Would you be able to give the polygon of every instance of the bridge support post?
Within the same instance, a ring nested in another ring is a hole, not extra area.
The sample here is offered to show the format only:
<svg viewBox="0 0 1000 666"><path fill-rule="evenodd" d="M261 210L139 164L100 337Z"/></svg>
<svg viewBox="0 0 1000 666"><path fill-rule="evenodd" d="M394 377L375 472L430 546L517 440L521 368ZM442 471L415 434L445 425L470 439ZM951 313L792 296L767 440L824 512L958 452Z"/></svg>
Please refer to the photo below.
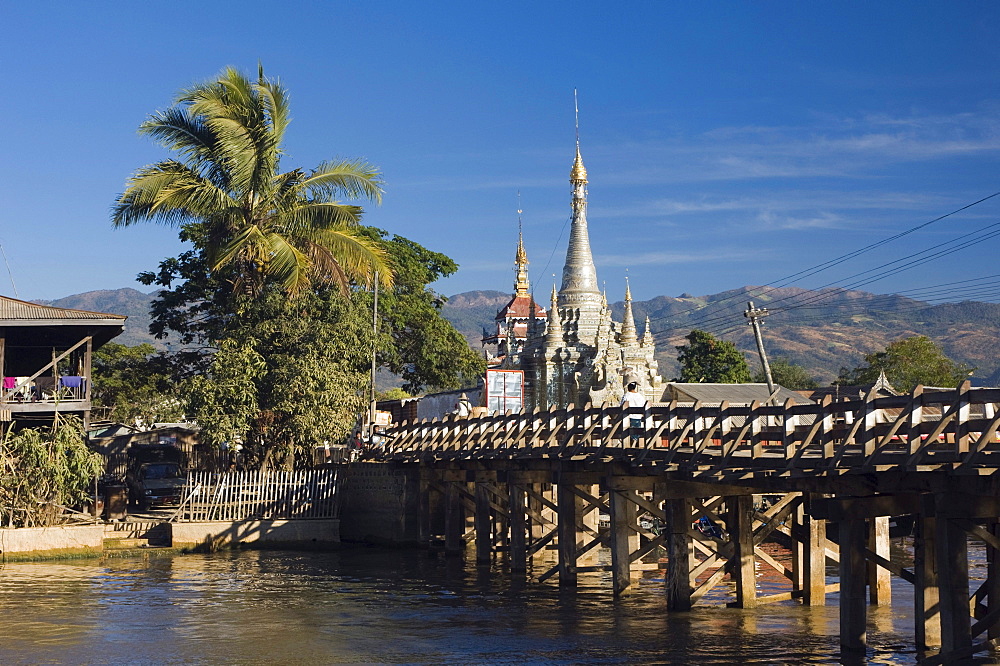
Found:
<svg viewBox="0 0 1000 666"><path fill-rule="evenodd" d="M572 484L560 480L557 486L557 535L559 574L560 585L567 586L574 586L577 582L577 507L576 496L572 491Z"/></svg>
<svg viewBox="0 0 1000 666"><path fill-rule="evenodd" d="M694 555L692 539L689 532L692 520L692 504L689 498L679 498L666 500L669 522L669 531L667 581L668 609L675 611L689 611L692 606L692 567Z"/></svg>
<svg viewBox="0 0 1000 666"><path fill-rule="evenodd" d="M940 594L942 651L948 653L970 647L972 643L969 592L968 562L966 534L951 518L937 517L935 530L938 582ZM946 497L937 497L938 501L946 500Z"/></svg>
<svg viewBox="0 0 1000 666"><path fill-rule="evenodd" d="M445 501L445 553L450 554L459 554L464 551L465 543L464 539L465 515L461 499L461 493L457 482L448 480Z"/></svg>
<svg viewBox="0 0 1000 666"><path fill-rule="evenodd" d="M598 535L599 529L599 510L591 506L582 498L576 496L577 506L577 523L578 541L580 548L588 538ZM591 565L596 563L599 550L596 546L578 557L578 563L582 565ZM587 494L593 497L600 498L600 486L595 484L585 484L582 488Z"/></svg>
<svg viewBox="0 0 1000 666"><path fill-rule="evenodd" d="M915 523L914 556L915 581L914 600L915 640L918 649L936 648L941 646L941 625L935 543L936 519L919 514Z"/></svg>
<svg viewBox="0 0 1000 666"><path fill-rule="evenodd" d="M877 606L891 606L891 572L883 567L873 562L868 562L869 604ZM868 549L886 560L890 559L889 516L874 516L869 523L869 542Z"/></svg>
<svg viewBox="0 0 1000 666"><path fill-rule="evenodd" d="M800 509L800 520L803 554L803 601L806 606L824 606L826 601L826 521L814 518ZM807 501L812 499L816 495L810 495Z"/></svg>
<svg viewBox="0 0 1000 666"><path fill-rule="evenodd" d="M637 514L636 506L629 498L628 491L609 489L610 526L610 539L613 587L615 594L620 594L626 591L631 583L631 553L638 549Z"/></svg>
<svg viewBox="0 0 1000 666"><path fill-rule="evenodd" d="M441 505L439 492L433 486L433 471L421 467L420 474L418 505L418 540L420 544L431 547L435 533L434 526L441 527L440 520L435 521Z"/></svg>
<svg viewBox="0 0 1000 666"><path fill-rule="evenodd" d="M866 543L866 520L848 519L839 522L840 576L840 642L842 651L846 653L856 653L865 651L867 639L866 629L867 619L865 587L867 570L864 550Z"/></svg>
<svg viewBox="0 0 1000 666"><path fill-rule="evenodd" d="M530 485L532 492L528 499L528 508L531 515L538 516L542 516L545 509L545 504L539 499L546 491L550 484L540 483L534 483ZM544 529L543 523L539 520L529 519L530 540L537 541L543 537Z"/></svg>
<svg viewBox="0 0 1000 666"><path fill-rule="evenodd" d="M988 545L987 550L988 565L987 584L987 613L1000 609L1000 551ZM994 640L1000 638L1000 622L995 622L987 628L987 639ZM990 522L989 531L995 537L1000 538L1000 519Z"/></svg>
<svg viewBox="0 0 1000 666"><path fill-rule="evenodd" d="M526 495L524 486L512 473L508 481L509 502L509 522L510 537L509 546L509 559L512 572L525 572L527 565L527 536L528 530L525 499Z"/></svg>
<svg viewBox="0 0 1000 666"><path fill-rule="evenodd" d="M728 516L727 525L733 549L732 575L736 588L736 606L740 608L753 608L757 607L756 582L756 572L754 548L754 536L752 527L753 513L753 496L733 496L726 498Z"/></svg>
<svg viewBox="0 0 1000 666"><path fill-rule="evenodd" d="M476 559L478 563L486 563L490 562L493 549L493 533L494 523L490 497L490 489L491 481L495 480L497 475L479 471L476 475L475 490L475 512L474 519L475 533Z"/></svg>

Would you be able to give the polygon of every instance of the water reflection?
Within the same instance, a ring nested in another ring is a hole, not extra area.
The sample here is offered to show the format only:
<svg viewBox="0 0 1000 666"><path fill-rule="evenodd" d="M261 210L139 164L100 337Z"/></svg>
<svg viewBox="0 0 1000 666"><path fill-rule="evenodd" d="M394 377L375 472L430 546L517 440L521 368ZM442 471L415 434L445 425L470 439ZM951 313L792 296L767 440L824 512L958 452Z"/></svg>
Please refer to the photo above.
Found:
<svg viewBox="0 0 1000 666"><path fill-rule="evenodd" d="M709 606L698 606L690 613L667 614L662 573L644 577L632 593L614 600L606 574L582 574L577 590L560 589L557 583L527 583L460 559L410 551L359 548L330 553L246 552L147 559L7 564L0 572L0 663L289 663L614 663L713 664L838 663L837 606L806 608L792 601L746 610L725 608L722 590ZM910 594L902 581L894 580L897 609L872 609L870 663L913 663ZM541 564L533 572L536 576L549 565Z"/></svg>

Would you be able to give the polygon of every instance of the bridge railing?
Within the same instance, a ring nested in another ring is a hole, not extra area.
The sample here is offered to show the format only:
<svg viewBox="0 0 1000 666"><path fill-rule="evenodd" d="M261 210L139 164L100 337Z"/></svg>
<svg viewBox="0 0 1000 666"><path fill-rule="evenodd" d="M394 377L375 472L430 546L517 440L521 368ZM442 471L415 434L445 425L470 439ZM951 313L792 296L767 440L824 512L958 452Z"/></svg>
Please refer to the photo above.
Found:
<svg viewBox="0 0 1000 666"><path fill-rule="evenodd" d="M756 402L746 405L671 402L627 410L609 404L498 415L405 422L391 430L388 445L369 454L372 458L413 461L435 459L516 458L611 458L676 464L683 467L779 469L834 469L842 466L919 468L937 465L973 467L1000 465L1000 389L972 389L968 382L956 389L917 389L905 396L877 397L872 393L863 398L834 401L828 396L820 403L767 405ZM640 427L631 427L632 419L639 419Z"/></svg>

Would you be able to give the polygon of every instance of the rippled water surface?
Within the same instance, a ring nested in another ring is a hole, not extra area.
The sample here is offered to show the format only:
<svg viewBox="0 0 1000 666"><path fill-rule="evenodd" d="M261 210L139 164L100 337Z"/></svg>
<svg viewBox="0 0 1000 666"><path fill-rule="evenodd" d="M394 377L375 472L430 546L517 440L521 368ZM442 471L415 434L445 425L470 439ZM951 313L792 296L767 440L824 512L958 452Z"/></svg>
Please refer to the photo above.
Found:
<svg viewBox="0 0 1000 666"><path fill-rule="evenodd" d="M584 576L577 591L561 591L557 584L518 584L488 567L418 551L348 548L334 553L255 551L155 558L5 564L0 572L0 663L168 663L303 664L346 663L753 664L838 663L838 611L834 594L826 607L805 608L792 601L753 610L730 609L720 605L698 606L690 613L667 614L661 576L645 577L628 596L615 600L603 575ZM870 610L868 663L914 663L910 592L894 581L897 598L895 607Z"/></svg>

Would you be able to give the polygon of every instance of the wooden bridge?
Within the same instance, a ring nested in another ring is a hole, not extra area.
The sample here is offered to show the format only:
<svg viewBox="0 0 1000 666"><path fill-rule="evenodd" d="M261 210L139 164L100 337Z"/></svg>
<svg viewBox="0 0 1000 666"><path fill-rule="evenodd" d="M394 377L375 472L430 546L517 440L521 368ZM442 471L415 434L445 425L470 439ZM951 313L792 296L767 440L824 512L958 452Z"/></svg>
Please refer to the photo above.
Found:
<svg viewBox="0 0 1000 666"><path fill-rule="evenodd" d="M997 646L1000 633L1000 389L973 389L967 384L950 390L916 388L911 394L797 405L663 404L627 412L612 405L404 423L391 431L388 444L367 454L368 461L390 462L420 476L419 539L457 553L474 541L477 560L486 562L503 551L513 574L524 574L532 558L544 549L558 549L558 564L536 576L572 586L583 571L610 570L615 594L624 593L643 568L658 567L656 555L661 548L667 555L666 593L671 611L687 611L728 575L735 589L731 605L745 608L790 599L823 606L828 592L840 592L841 645L845 655L863 655L866 647L866 606L891 604L890 575L914 584L915 641L927 664L958 663ZM914 518L914 565L909 570L889 560L889 520L906 514ZM970 590L968 544L970 537L986 545L989 575L978 589ZM789 582L787 593L758 594L755 570L758 565L773 568ZM784 544L793 553L789 564L760 547L768 539ZM593 555L601 544L610 548L611 565L596 564ZM826 584L826 563L839 563L839 584ZM759 496L771 497L773 504L763 507ZM610 518L603 527L597 519L601 513ZM694 529L699 521L711 529Z"/></svg>

